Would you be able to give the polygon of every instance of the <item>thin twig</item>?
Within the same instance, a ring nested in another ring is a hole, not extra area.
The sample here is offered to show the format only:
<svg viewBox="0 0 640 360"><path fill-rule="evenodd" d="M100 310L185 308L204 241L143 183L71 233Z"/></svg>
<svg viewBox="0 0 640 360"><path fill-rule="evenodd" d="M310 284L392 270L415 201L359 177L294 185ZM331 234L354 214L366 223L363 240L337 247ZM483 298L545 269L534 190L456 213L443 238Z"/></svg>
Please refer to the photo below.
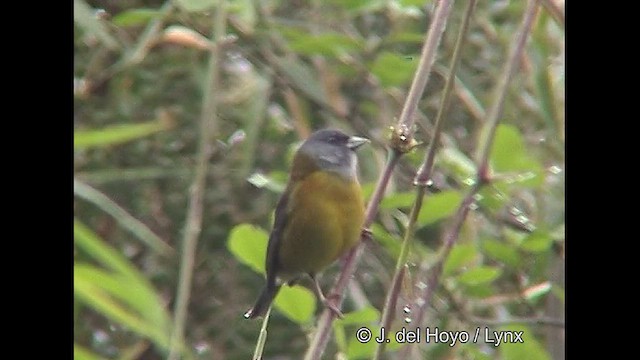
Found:
<svg viewBox="0 0 640 360"><path fill-rule="evenodd" d="M391 324L399 295L399 290L405 274L405 266L409 251L410 238L412 238L416 222L424 197L426 187L419 186L417 190L417 195L411 211L409 222L404 236L403 243L391 284L387 294L380 323L382 328L389 329ZM378 343L373 359L378 360L385 350L386 341Z"/></svg>
<svg viewBox="0 0 640 360"><path fill-rule="evenodd" d="M211 50L208 67L208 71L203 93L203 104L201 112L199 146L196 170L193 183L190 190L190 198L183 243L179 283L174 315L174 326L168 360L175 360L179 358L179 345L184 343L184 335L195 256L196 247L202 224L203 202L208 163L211 155L210 146L212 135L216 132L218 100L217 91L219 82L220 54L221 50L220 46L214 46ZM212 17L213 27L213 43L217 44L224 36L226 29L226 16L225 1L220 1Z"/></svg>
<svg viewBox="0 0 640 360"><path fill-rule="evenodd" d="M157 17L149 23L139 38L134 48L126 50L122 56L116 62L106 69L103 74L94 79L94 87L103 82L113 77L118 73L132 66L139 64L143 60L158 38L164 24L168 16L174 9L173 1L167 0L162 6Z"/></svg>
<svg viewBox="0 0 640 360"><path fill-rule="evenodd" d="M449 73L445 83L442 100L436 118L435 125L434 136L423 162L416 175L414 183L420 187L426 187L431 178L434 163L435 155L440 143L440 138L444 122L444 115L447 114L451 98L451 94L455 84L457 68L458 68L461 51L467 34L472 14L474 10L476 2L475 0L468 1L468 3L463 22L459 31L451 61Z"/></svg>
<svg viewBox="0 0 640 360"><path fill-rule="evenodd" d="M428 80L437 52L437 48L441 40L452 5L453 0L441 0L438 3L433 20L429 27L428 34L423 47L417 71L414 77L404 106L398 122L398 128L405 128L412 133L412 129L415 122L414 116L418 103L421 98Z"/></svg>
<svg viewBox="0 0 640 360"><path fill-rule="evenodd" d="M267 327L269 322L272 306L269 306L264 316L263 321L258 339L252 358L252 360L258 360L262 359L262 356L266 342L268 332L267 331Z"/></svg>
<svg viewBox="0 0 640 360"><path fill-rule="evenodd" d="M486 118L486 112L478 98L466 85L461 79L456 76L454 91L459 99L466 108L474 120L478 121L480 123ZM436 64L434 67L434 71L444 78L446 79L449 75L450 70L446 69L444 66Z"/></svg>
<svg viewBox="0 0 640 360"><path fill-rule="evenodd" d="M174 7L173 1L166 1L160 9L159 12L159 16L155 19L146 27L135 48L124 56L121 68L123 68L140 63L144 58L158 37L161 29L165 22L168 14L170 14Z"/></svg>
<svg viewBox="0 0 640 360"><path fill-rule="evenodd" d="M521 25L514 36L509 55L500 79L496 86L496 91L493 104L487 115L487 119L484 123L483 135L480 140L480 149L477 159L478 166L477 171L477 180L468 192L454 216L451 228L445 233L439 259L435 265L431 268L424 294L417 305L416 323L421 324L426 310L430 305L431 298L440 281L443 265L458 237L462 226L477 192L490 181L488 169L488 159L503 106L509 82L516 69L538 8L538 0L529 0Z"/></svg>
<svg viewBox="0 0 640 360"><path fill-rule="evenodd" d="M396 128L392 133L390 154L366 210L364 227L368 228L372 223L392 172L401 156L413 149L416 145L413 135L414 114L427 82L432 65L435 59L436 51L446 24L451 8L452 0L441 0L438 5L424 45L419 64ZM365 242L361 241L346 257L341 273L331 292L330 299L338 299L335 304L338 308L343 301L345 288L354 273ZM306 360L320 359L328 341L331 329L331 324L335 316L333 312L325 308L318 321L318 325L310 346L305 356Z"/></svg>
<svg viewBox="0 0 640 360"><path fill-rule="evenodd" d="M551 0L540 0L542 4L545 9L560 26L564 29L565 27L565 19L564 10L557 5L555 1Z"/></svg>
<svg viewBox="0 0 640 360"><path fill-rule="evenodd" d="M504 107L504 103L508 89L508 85L516 70L523 52L524 47L532 26L538 7L538 0L528 0L527 6L523 22L514 37L512 46L503 71L502 75L497 84L493 103L487 114L487 120L484 125L481 138L479 142L480 146L478 154L478 170L482 176L488 174L482 172L487 172L488 161L491 148L497 127Z"/></svg>
<svg viewBox="0 0 640 360"><path fill-rule="evenodd" d="M414 230L418 215L421 210L428 183L431 178L432 171L436 152L439 146L440 138L444 122L444 116L448 111L450 103L452 91L455 83L455 75L459 62L461 52L470 22L471 16L474 10L476 1L471 0L468 4L458 35L451 61L450 70L444 88L441 103L436 118L436 124L433 139L413 183L417 186L416 191L416 197L410 215L408 224L406 228L401 251L397 261L394 277L386 298L385 305L381 319L381 327L387 329L391 326L399 292L394 290L399 288L399 286L403 279L405 265L407 261L410 245L414 234ZM377 345L374 359L379 359L387 343L383 341Z"/></svg>

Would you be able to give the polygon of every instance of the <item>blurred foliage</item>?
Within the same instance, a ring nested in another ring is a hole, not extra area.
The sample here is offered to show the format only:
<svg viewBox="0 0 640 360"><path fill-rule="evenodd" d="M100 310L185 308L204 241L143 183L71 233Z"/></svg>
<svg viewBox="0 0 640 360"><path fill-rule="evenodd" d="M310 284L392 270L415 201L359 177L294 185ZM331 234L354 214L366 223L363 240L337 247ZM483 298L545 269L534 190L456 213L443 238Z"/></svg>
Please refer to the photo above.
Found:
<svg viewBox="0 0 640 360"><path fill-rule="evenodd" d="M385 159L385 133L400 113L436 2L401 0L261 1L237 0L228 2L227 38L222 42L222 79L213 86L221 101L214 133L210 134L212 156L204 199L204 220L196 257L184 348L185 359L245 359L251 357L261 323L242 319L263 285L264 256L273 210L284 184L291 155L301 139L317 128L334 127L373 139L372 145L360 152L360 175L365 193L370 194ZM223 0L178 0L171 2L132 0L98 1L74 0L74 166L76 178L74 264L74 356L79 359L165 359L179 271L179 255L196 156L203 94L206 82L212 26L210 13ZM542 7L509 92L491 155L492 183L481 190L445 265L442 281L423 324L417 324L403 307L420 300L425 272L436 259L443 232L474 179L477 138L512 36L520 21L525 1L479 1L457 76L455 95L448 115L432 181L419 218L409 269L411 281L402 292L393 329L425 327L454 331L523 331L524 342L493 346L484 339L454 345L422 343L411 349L412 358L563 359L564 328L538 319L564 320L564 23ZM412 181L427 146L421 146L401 159L372 229L375 242L367 246L343 306L345 318L335 322L326 356L352 359L369 358L376 346L357 342L356 330L366 325L376 337L380 315L414 196ZM309 281L281 292L272 310L264 358L301 359L318 310ZM455 4L432 74L419 107L417 139L428 143L465 1ZM410 345L393 342L387 348L387 358L395 358ZM329 287L340 266L332 266L321 278L323 288ZM563 10L564 1L544 1Z"/></svg>

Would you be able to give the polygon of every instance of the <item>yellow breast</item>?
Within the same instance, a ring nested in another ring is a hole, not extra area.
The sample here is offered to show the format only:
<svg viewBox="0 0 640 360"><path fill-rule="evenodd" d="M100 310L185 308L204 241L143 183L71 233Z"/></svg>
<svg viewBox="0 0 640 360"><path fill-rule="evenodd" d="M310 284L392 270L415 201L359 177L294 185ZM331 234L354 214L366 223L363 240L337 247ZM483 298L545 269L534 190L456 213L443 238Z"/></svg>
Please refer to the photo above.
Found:
<svg viewBox="0 0 640 360"><path fill-rule="evenodd" d="M287 211L288 219L283 233L279 252L280 268L284 273L294 274L299 273L317 273L329 265L349 250L359 241L361 229L364 219L364 204L360 186L356 180L350 181L336 175L327 172L315 171L296 184L291 190Z"/></svg>

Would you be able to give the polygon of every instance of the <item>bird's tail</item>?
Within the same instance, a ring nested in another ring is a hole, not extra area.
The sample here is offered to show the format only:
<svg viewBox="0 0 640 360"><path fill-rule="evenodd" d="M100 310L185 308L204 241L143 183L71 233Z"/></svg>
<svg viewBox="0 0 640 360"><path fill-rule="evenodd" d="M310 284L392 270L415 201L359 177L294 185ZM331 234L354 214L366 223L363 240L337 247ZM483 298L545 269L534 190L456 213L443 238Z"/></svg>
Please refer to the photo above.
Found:
<svg viewBox="0 0 640 360"><path fill-rule="evenodd" d="M264 314L270 306L278 292L281 286L271 283L267 283L263 289L254 306L250 309L244 314L244 318L249 319L255 318Z"/></svg>

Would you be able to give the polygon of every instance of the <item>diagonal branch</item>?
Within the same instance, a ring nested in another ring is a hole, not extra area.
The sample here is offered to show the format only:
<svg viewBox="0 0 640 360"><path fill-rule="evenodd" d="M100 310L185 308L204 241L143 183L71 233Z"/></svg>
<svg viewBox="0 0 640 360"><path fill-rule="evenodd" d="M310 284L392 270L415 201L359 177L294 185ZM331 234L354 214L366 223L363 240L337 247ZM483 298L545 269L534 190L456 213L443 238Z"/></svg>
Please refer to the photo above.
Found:
<svg viewBox="0 0 640 360"><path fill-rule="evenodd" d="M424 294L417 304L417 313L416 320L418 324L422 324L425 311L430 305L431 299L436 288L440 281L443 265L458 237L462 226L477 193L482 187L491 181L488 169L488 161L495 134L503 107L509 83L517 68L518 62L522 54L528 35L531 30L538 8L538 0L528 0L523 20L512 41L509 55L501 76L496 86L494 101L491 108L488 112L480 142L477 160L478 165L477 172L477 179L463 200L453 219L452 226L445 234L439 260L430 270Z"/></svg>
<svg viewBox="0 0 640 360"><path fill-rule="evenodd" d="M397 125L392 134L390 142L391 148L386 165L380 177L366 210L364 228L368 228L372 224L382 198L394 168L402 155L412 150L416 143L413 138L414 130L414 115L419 101L424 91L435 57L437 48L443 33L452 5L453 0L441 0L438 4L435 14L427 35L419 64ZM358 245L347 255L340 275L331 291L329 298L338 300L333 304L339 307L343 301L345 288L355 272L359 259L366 242L361 240ZM313 360L320 359L328 342L332 322L335 316L333 312L325 309L320 316L315 334L305 356L305 360ZM367 233L363 232L363 239Z"/></svg>
<svg viewBox="0 0 640 360"><path fill-rule="evenodd" d="M415 225L422 206L427 185L431 177L435 156L439 143L444 121L444 114L447 113L455 80L455 76L459 62L461 51L465 40L476 1L471 0L468 4L462 24L459 31L451 61L450 70L445 85L439 110L436 116L436 122L433 140L425 156L423 163L416 175L414 182L416 186L416 197L409 218L409 222L406 228L401 251L397 261L394 276L386 298L381 319L381 328L389 329L393 320L393 315L396 307L399 291L393 291L398 288L403 279L411 241L413 237ZM386 342L382 342L377 345L374 359L379 359L385 347Z"/></svg>
<svg viewBox="0 0 640 360"><path fill-rule="evenodd" d="M174 316L174 326L168 359L173 360L180 358L180 344L184 343L184 335L195 256L195 252L202 225L203 202L208 164L211 153L211 136L216 130L218 102L217 89L219 85L220 54L221 46L213 46L210 55L206 80L203 93L203 103L200 120L199 149L194 179L190 191L189 205L183 242L180 272ZM213 28L213 43L218 44L225 34L226 16L225 1L220 1L212 17Z"/></svg>

